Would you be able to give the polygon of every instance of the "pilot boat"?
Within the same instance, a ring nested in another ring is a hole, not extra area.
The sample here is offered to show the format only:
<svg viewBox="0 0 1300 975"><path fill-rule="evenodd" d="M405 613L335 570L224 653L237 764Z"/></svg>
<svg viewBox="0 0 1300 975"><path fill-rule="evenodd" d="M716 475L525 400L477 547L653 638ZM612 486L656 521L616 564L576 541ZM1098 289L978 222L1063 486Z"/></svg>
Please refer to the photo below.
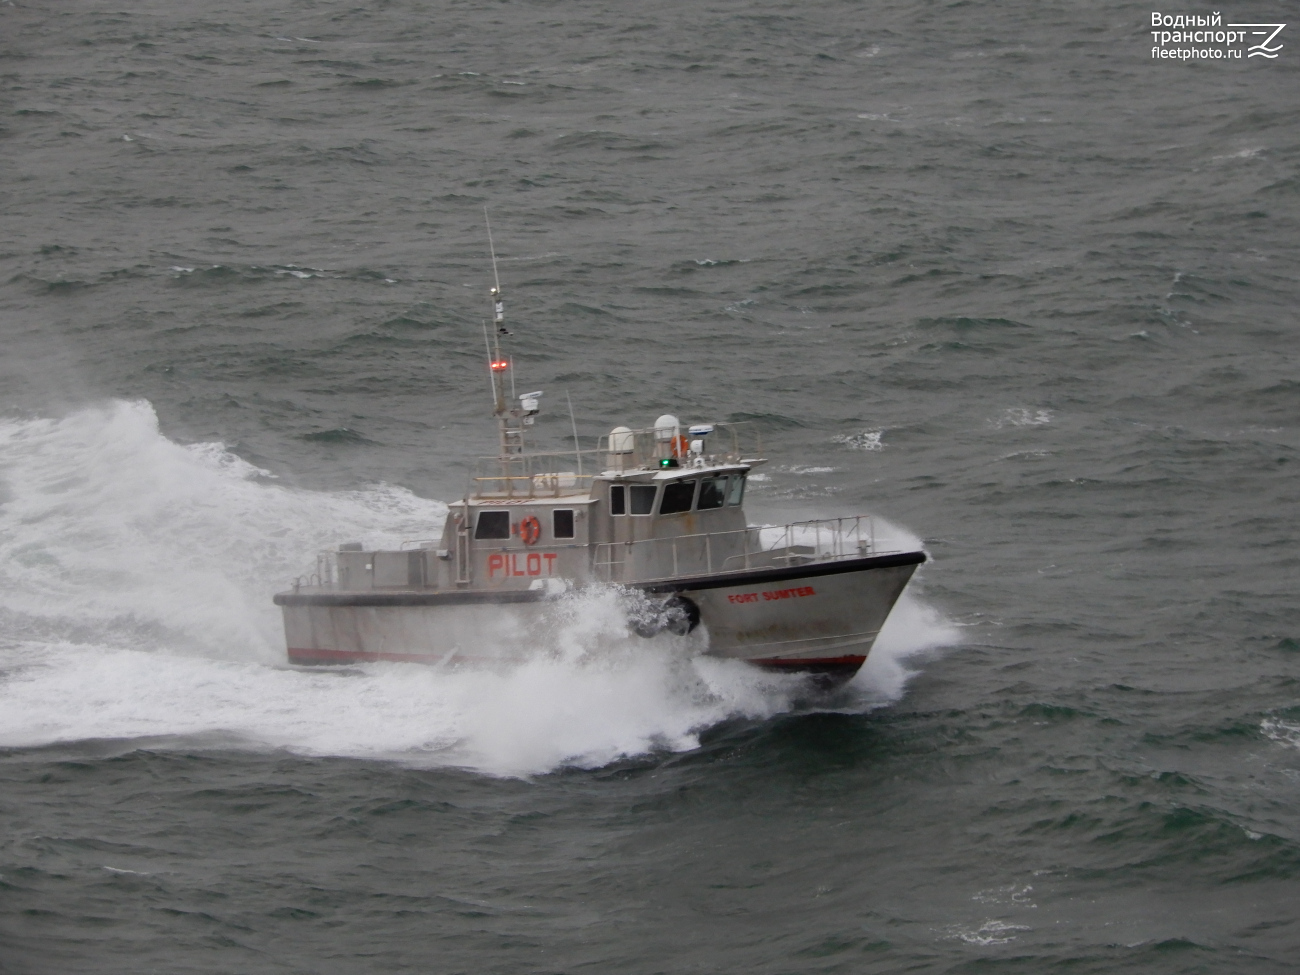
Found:
<svg viewBox="0 0 1300 975"><path fill-rule="evenodd" d="M445 665L500 660L502 652L526 656L562 593L588 587L618 587L625 596L630 631L648 639L689 635L703 653L778 671L807 673L830 685L850 678L862 667L887 616L925 554L878 549L870 517L860 515L771 526L750 525L743 509L747 478L765 459L740 424L684 423L667 413L642 430L618 425L591 450L581 450L574 426L575 450L549 452L530 449L529 439L543 393L508 394L513 364L503 353L504 305L498 276L492 295L495 335L484 334L499 443L496 456L481 459L461 500L451 503L439 537L389 550L368 550L356 542L319 556L316 573L273 598L282 609L290 663L329 666L364 661L410 661Z"/></svg>

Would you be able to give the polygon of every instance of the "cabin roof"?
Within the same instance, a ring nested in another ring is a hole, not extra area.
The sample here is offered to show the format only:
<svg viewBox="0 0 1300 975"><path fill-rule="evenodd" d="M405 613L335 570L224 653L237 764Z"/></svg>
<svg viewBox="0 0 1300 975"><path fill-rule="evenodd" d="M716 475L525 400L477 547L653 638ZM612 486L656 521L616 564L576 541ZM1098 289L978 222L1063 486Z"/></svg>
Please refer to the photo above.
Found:
<svg viewBox="0 0 1300 975"><path fill-rule="evenodd" d="M514 498L483 496L473 496L463 501L454 502L451 506L459 506L467 502L472 507L528 506L565 507L594 504L596 499L585 493L581 494L554 496L539 498Z"/></svg>
<svg viewBox="0 0 1300 975"><path fill-rule="evenodd" d="M655 472L653 479L657 481L680 479L692 476L749 471L748 466L731 463L732 464L713 465L701 467L663 469Z"/></svg>

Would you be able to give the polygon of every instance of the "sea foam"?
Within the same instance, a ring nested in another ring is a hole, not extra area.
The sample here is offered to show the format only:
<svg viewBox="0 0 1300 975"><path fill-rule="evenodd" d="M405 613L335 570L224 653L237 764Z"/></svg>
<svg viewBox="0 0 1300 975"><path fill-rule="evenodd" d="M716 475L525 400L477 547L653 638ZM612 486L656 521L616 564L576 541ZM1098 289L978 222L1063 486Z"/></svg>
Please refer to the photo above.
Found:
<svg viewBox="0 0 1300 975"><path fill-rule="evenodd" d="M439 532L446 506L385 484L350 492L317 492L287 487L217 444L178 445L163 436L148 402L114 402L56 418L0 422L0 469L4 490L0 514L0 746L19 747L95 739L137 740L155 747L186 743L465 767L499 775L529 775L568 765L595 767L626 756L694 748L701 730L733 717L760 719L801 707L808 697L804 681L700 655L702 634L642 640L628 631L625 594L611 588L571 593L555 602L521 664L495 669L445 669L392 663L323 670L298 670L285 665L280 617L269 596L312 569L317 551L345 539L392 546ZM953 631L922 601L906 595L892 614L868 663L849 690L855 706L864 710L898 699L910 674L906 661L922 650L955 642Z"/></svg>

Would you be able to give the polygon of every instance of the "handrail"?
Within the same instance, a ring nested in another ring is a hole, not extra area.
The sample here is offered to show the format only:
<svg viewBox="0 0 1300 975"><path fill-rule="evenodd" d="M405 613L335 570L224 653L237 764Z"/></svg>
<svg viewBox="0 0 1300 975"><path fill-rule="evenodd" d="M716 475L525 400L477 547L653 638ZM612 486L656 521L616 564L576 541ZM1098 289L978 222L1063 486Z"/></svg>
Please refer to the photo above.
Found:
<svg viewBox="0 0 1300 975"><path fill-rule="evenodd" d="M610 470L627 471L659 467L661 460L672 457L685 462L688 457L702 459L708 466L739 463L746 458L757 459L762 453L761 437L751 423L742 421L701 424L711 430L696 437L689 434L690 426L682 424L672 436L657 428L627 430L599 437L597 453L605 456L605 466ZM748 449L742 447L741 432L751 441ZM697 454L693 446L697 440L702 450Z"/></svg>
<svg viewBox="0 0 1300 975"><path fill-rule="evenodd" d="M541 473L510 475L476 476L471 479L475 489L472 496L479 497L507 498L562 497L567 495L589 492L594 475L578 474L571 472L549 472Z"/></svg>
<svg viewBox="0 0 1300 975"><path fill-rule="evenodd" d="M577 473L573 468L581 456L595 456L595 451L523 453L501 457L479 457L469 480L469 496L518 497L530 498L541 496L560 497L567 493L580 492L585 485L588 489L595 475L587 473ZM589 467L599 469L599 465L593 462Z"/></svg>
<svg viewBox="0 0 1300 975"><path fill-rule="evenodd" d="M331 586L338 580L337 561L337 552L329 550L320 550L317 555L316 562L316 572L307 577L310 586L312 577L316 579L316 586Z"/></svg>
<svg viewBox="0 0 1300 975"><path fill-rule="evenodd" d="M572 465L582 470L626 472L660 468L661 461L672 457L685 464L689 458L709 465L738 463L760 459L762 452L761 436L752 423L743 421L702 424L712 432L689 436L690 426L682 425L673 437L653 428L623 431L599 436L596 448L536 452L524 450L491 457L483 456L476 459L471 483L478 483L487 477L477 475L479 470L494 469L500 471L499 478L534 476L540 474L572 474L556 469L562 465ZM697 440L701 449L698 453L693 449ZM594 476L586 473L576 476L588 478Z"/></svg>
<svg viewBox="0 0 1300 975"><path fill-rule="evenodd" d="M761 526L729 531L595 544L593 555L593 570L605 581L634 581L624 577L629 566L651 572L648 576L638 572L635 581L683 575L683 562L692 564L685 574L738 572L757 567L802 564L881 554L876 547L871 516L859 515L795 522L782 526Z"/></svg>

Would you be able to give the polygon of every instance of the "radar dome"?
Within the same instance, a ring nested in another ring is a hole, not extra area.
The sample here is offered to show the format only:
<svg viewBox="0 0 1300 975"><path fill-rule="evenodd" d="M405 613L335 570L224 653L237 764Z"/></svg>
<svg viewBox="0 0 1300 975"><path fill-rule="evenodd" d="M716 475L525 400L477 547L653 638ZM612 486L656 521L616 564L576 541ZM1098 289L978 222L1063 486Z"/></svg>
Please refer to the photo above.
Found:
<svg viewBox="0 0 1300 975"><path fill-rule="evenodd" d="M611 431L608 438L608 448L610 453L631 453L634 449L634 434L627 426L618 426Z"/></svg>
<svg viewBox="0 0 1300 975"><path fill-rule="evenodd" d="M680 434L680 421L676 416L669 414L663 414L654 422L655 439L660 442L669 441Z"/></svg>

